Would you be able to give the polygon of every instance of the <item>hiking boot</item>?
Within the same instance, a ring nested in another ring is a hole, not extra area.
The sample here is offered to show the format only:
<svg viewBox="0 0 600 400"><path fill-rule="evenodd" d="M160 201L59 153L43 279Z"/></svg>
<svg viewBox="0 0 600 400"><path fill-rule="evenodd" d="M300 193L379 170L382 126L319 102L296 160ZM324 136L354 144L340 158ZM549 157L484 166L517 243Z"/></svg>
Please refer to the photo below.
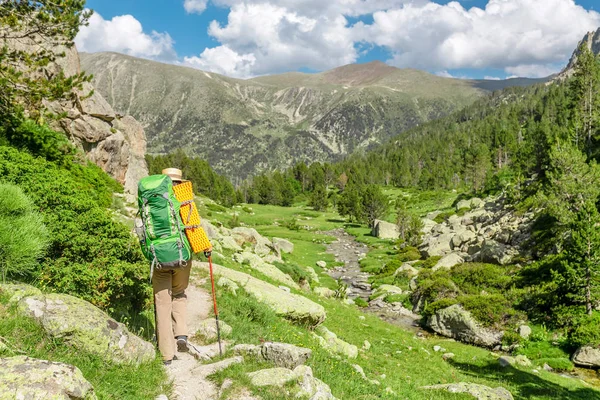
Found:
<svg viewBox="0 0 600 400"><path fill-rule="evenodd" d="M186 336L181 336L177 338L177 351L183 353L185 353L189 351L189 348Z"/></svg>
<svg viewBox="0 0 600 400"><path fill-rule="evenodd" d="M175 356L170 360L163 360L163 365L165 366L169 366L173 363L171 362L179 359Z"/></svg>

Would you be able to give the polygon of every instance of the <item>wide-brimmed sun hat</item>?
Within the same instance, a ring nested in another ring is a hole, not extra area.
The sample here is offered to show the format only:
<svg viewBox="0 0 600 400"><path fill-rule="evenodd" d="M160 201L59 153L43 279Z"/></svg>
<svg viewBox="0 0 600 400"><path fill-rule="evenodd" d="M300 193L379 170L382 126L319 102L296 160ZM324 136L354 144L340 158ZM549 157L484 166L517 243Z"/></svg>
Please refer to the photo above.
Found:
<svg viewBox="0 0 600 400"><path fill-rule="evenodd" d="M172 181L183 182L182 176L182 172L180 169L174 168L167 168L162 170L162 174L165 175L169 176L172 180Z"/></svg>

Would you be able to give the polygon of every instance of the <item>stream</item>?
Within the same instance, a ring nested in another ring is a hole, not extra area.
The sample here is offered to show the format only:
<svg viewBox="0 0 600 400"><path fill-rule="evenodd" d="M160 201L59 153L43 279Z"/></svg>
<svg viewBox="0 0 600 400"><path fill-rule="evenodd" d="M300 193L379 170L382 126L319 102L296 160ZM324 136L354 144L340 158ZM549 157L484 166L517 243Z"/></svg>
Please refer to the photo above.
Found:
<svg viewBox="0 0 600 400"><path fill-rule="evenodd" d="M340 280L346 284L348 288L347 294L348 298L353 299L360 298L368 302L373 290L369 281L370 274L361 271L359 260L364 257L369 250L367 245L357 242L353 236L349 234L342 228L320 233L336 237L337 240L328 245L327 252L334 255L336 261L345 263L344 265L335 267L327 271L330 276L336 280ZM369 306L365 310L376 315L381 319L392 324L413 332L419 332L419 336L427 333L421 330L418 324L420 317L407 310L398 304L394 305L383 302L383 300L376 300L369 303Z"/></svg>

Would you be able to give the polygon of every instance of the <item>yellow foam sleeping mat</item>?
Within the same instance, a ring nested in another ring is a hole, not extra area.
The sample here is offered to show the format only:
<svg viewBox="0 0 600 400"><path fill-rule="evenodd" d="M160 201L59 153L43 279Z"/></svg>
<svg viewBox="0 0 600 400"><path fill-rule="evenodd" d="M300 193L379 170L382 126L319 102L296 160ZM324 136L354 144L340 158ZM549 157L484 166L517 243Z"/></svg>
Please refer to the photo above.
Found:
<svg viewBox="0 0 600 400"><path fill-rule="evenodd" d="M200 217L196 205L193 200L194 197L191 182L187 181L177 185L173 186L174 193L178 201L182 203L180 210L180 215L184 224L186 227L185 231L193 252L197 253L205 251L211 248L210 242L204 230L200 225Z"/></svg>

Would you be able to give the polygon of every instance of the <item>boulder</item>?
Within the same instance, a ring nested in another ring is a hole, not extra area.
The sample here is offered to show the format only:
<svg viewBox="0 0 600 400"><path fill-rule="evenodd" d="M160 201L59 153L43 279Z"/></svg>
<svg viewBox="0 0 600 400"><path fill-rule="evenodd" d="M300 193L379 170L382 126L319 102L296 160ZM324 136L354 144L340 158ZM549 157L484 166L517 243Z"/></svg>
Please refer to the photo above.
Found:
<svg viewBox="0 0 600 400"><path fill-rule="evenodd" d="M223 236L220 240L221 246L222 244L223 249L232 250L232 251L239 252L243 250L241 246L237 243L233 237L229 236Z"/></svg>
<svg viewBox="0 0 600 400"><path fill-rule="evenodd" d="M268 283L241 272L236 271L213 263L213 269L216 275L225 277L236 283L259 301L267 305L279 315L298 323L312 326L316 326L322 323L326 317L325 309L320 305L302 296L296 294L288 293ZM202 262L194 261L194 265L204 270L208 271L208 263Z"/></svg>
<svg viewBox="0 0 600 400"><path fill-rule="evenodd" d="M335 296L335 291L331 289L324 287L317 287L313 289L313 292L321 297L327 298L331 298Z"/></svg>
<svg viewBox="0 0 600 400"><path fill-rule="evenodd" d="M525 325L522 325L518 327L517 331L520 337L521 337L524 339L528 339L532 332L531 328L529 326Z"/></svg>
<svg viewBox="0 0 600 400"><path fill-rule="evenodd" d="M155 356L154 346L128 331L125 325L117 322L102 311L86 301L75 297L63 294L49 294L24 297L18 303L19 310L39 322L46 332L53 337L60 337L74 347L99 356L116 363L131 363L138 364L154 360Z"/></svg>
<svg viewBox="0 0 600 400"><path fill-rule="evenodd" d="M384 221L379 220L375 220L372 231L372 235L378 238L385 239L391 239L395 240L399 238L399 230L397 225Z"/></svg>
<svg viewBox="0 0 600 400"><path fill-rule="evenodd" d="M0 359L0 399L57 400L93 400L97 399L92 386L84 377L80 370L75 366L31 358L24 356L13 357Z"/></svg>
<svg viewBox="0 0 600 400"><path fill-rule="evenodd" d="M471 313L466 310L460 305L456 304L446 308L436 311L434 315L430 316L427 321L427 326L442 336L450 337L463 342L491 348L502 343L503 332L494 330L489 328L484 328L472 317Z"/></svg>
<svg viewBox="0 0 600 400"><path fill-rule="evenodd" d="M320 281L319 277L315 270L311 267L305 267L306 272L308 273L311 281L314 282L319 283Z"/></svg>
<svg viewBox="0 0 600 400"><path fill-rule="evenodd" d="M387 284L383 284L378 287L374 292L371 297L373 299L384 297L390 295L399 295L403 293L402 289L396 286Z"/></svg>
<svg viewBox="0 0 600 400"><path fill-rule="evenodd" d="M254 345L248 344L238 344L233 347L233 350L234 354L243 356L244 357L255 357L260 360L261 354L261 346Z"/></svg>
<svg viewBox="0 0 600 400"><path fill-rule="evenodd" d="M273 237L272 241L273 245L278 247L282 252L287 253L292 253L294 250L294 244L288 240L280 238L274 237Z"/></svg>
<svg viewBox="0 0 600 400"><path fill-rule="evenodd" d="M276 281L295 288L295 289L299 289L299 285L288 275L283 272L275 266L267 263L258 255L245 250L244 252L234 254L233 257L234 261L245 265L249 265L251 268Z"/></svg>
<svg viewBox="0 0 600 400"><path fill-rule="evenodd" d="M451 248L450 244L453 237L455 233L444 233L437 237L433 237L429 242L425 244L421 252L424 257L427 258L435 256L442 256L451 252Z"/></svg>
<svg viewBox="0 0 600 400"><path fill-rule="evenodd" d="M247 374L251 381L251 385L258 387L269 386L282 387L288 383L297 380L297 376L292 370L285 368L271 368L257 371Z"/></svg>
<svg viewBox="0 0 600 400"><path fill-rule="evenodd" d="M467 230L465 230L453 236L451 243L454 249L461 247L463 244L467 244L473 241L477 238L477 236L474 232Z"/></svg>
<svg viewBox="0 0 600 400"><path fill-rule="evenodd" d="M483 385L470 383L460 382L461 383L443 384L422 387L422 389L439 390L445 390L451 393L465 393L470 395L479 400L515 400L509 391L502 387L492 388Z"/></svg>
<svg viewBox="0 0 600 400"><path fill-rule="evenodd" d="M201 337L206 343L212 342L218 339L218 334L215 319L213 318L208 318L199 322L197 330L194 334ZM219 320L219 325L220 333L222 338L227 337L232 334L232 328L222 320Z"/></svg>
<svg viewBox="0 0 600 400"><path fill-rule="evenodd" d="M434 271L441 270L439 269L449 270L456 265L464 263L464 259L455 253L450 253L439 260L436 264L432 269Z"/></svg>
<svg viewBox="0 0 600 400"><path fill-rule="evenodd" d="M471 200L462 200L457 203L456 208L457 211L462 209L466 209L470 210L471 208Z"/></svg>
<svg viewBox="0 0 600 400"><path fill-rule="evenodd" d="M223 288L227 289L230 292L235 295L237 290L239 287L236 283L227 278L223 277L220 277L217 282L217 286Z"/></svg>
<svg viewBox="0 0 600 400"><path fill-rule="evenodd" d="M220 233L217 227L216 227L206 219L201 219L201 226L204 230L207 236L210 240L219 240L223 237Z"/></svg>
<svg viewBox="0 0 600 400"><path fill-rule="evenodd" d="M313 352L309 349L295 346L291 344L271 342L266 342L261 347L260 354L264 360L272 362L278 367L293 369L305 363Z"/></svg>
<svg viewBox="0 0 600 400"><path fill-rule="evenodd" d="M515 255L515 250L493 240L485 240L482 246L479 257L482 262L492 263L502 265L506 265L510 263Z"/></svg>
<svg viewBox="0 0 600 400"><path fill-rule="evenodd" d="M295 368L294 372L298 378L298 392L296 395L297 398L307 398L310 400L337 400L333 395L329 386L320 380L314 377L311 367L302 365Z"/></svg>
<svg viewBox="0 0 600 400"><path fill-rule="evenodd" d="M600 368L600 348L587 345L580 348L575 352L572 358L574 364L581 366L595 368Z"/></svg>
<svg viewBox="0 0 600 400"><path fill-rule="evenodd" d="M325 269L327 267L327 263L326 262L321 260L322 261L317 261L316 264L318 267Z"/></svg>
<svg viewBox="0 0 600 400"><path fill-rule="evenodd" d="M437 225L437 223L428 217L421 220L422 224L422 227L421 232L427 234L431 232L433 228L433 227Z"/></svg>
<svg viewBox="0 0 600 400"><path fill-rule="evenodd" d="M0 284L0 294L5 295L9 297L9 303L16 303L24 297L29 296L42 295L42 293L39 289L32 286L26 284L18 283L13 284L7 283L9 284Z"/></svg>
<svg viewBox="0 0 600 400"><path fill-rule="evenodd" d="M324 326L319 326L313 334L317 339L322 347L331 352L335 354L341 355L349 359L353 359L357 358L358 354L358 350L357 346L348 343L338 338L336 334L330 331Z"/></svg>
<svg viewBox="0 0 600 400"><path fill-rule="evenodd" d="M395 271L394 276L396 276L400 274L404 275L410 278L417 276L419 273L419 271L411 265L407 263L405 263Z"/></svg>

